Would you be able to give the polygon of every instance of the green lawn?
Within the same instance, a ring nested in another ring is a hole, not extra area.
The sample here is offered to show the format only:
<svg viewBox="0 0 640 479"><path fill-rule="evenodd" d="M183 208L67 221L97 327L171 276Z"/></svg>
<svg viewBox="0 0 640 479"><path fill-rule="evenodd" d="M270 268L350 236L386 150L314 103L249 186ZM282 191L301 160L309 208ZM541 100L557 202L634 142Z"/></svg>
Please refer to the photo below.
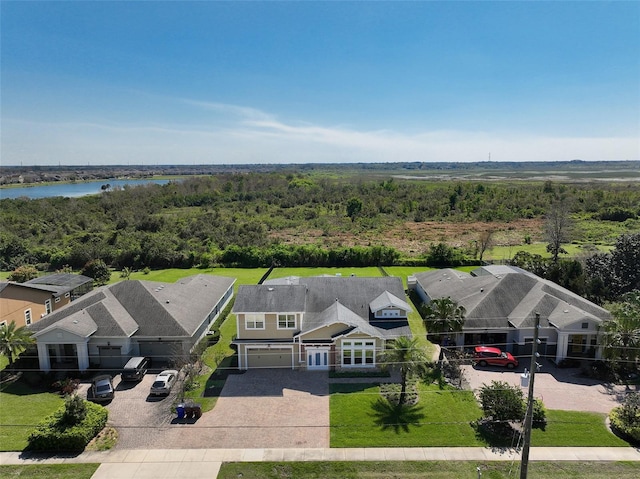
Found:
<svg viewBox="0 0 640 479"><path fill-rule="evenodd" d="M51 479L90 479L98 468L100 464L94 463L87 463L83 464L38 464L16 465L6 465L0 466L0 477L5 478L34 479L44 478Z"/></svg>
<svg viewBox="0 0 640 479"><path fill-rule="evenodd" d="M184 277L200 274L208 274L227 277L232 277L237 279L235 287L242 284L257 284L260 279L266 272L267 268L210 268L204 269L196 268L184 269L172 268L161 270L153 270L146 274L142 271L136 271L131 274L130 279L135 280L139 280L154 281L172 283ZM119 270L112 273L110 283L122 281Z"/></svg>
<svg viewBox="0 0 640 479"><path fill-rule="evenodd" d="M471 391L462 391L449 388L441 390L435 385L418 384L420 401L416 406L406 408L399 412L380 396L378 386L371 384L332 384L330 401L331 447L382 447L489 446L488 442L477 434L471 423L483 415ZM611 433L606 427L604 414L551 410L547 412L548 424L544 431L537 429L532 430L531 446L622 447L629 445Z"/></svg>
<svg viewBox="0 0 640 479"><path fill-rule="evenodd" d="M551 255L546 249L547 243L535 243L531 244L526 244L510 246L496 246L484 253L483 260L504 260L511 259L518 251L524 251L533 254L537 254L550 259ZM563 244L562 247L569 253L566 255L561 255L561 257L575 257L585 252L584 248L579 244ZM612 248L609 246L598 246L598 249L603 252L608 252Z"/></svg>
<svg viewBox="0 0 640 479"><path fill-rule="evenodd" d="M43 419L58 409L63 403L62 398L56 394L34 390L21 381L0 388L0 451L19 451L24 449L27 445L28 436L35 426Z"/></svg>
<svg viewBox="0 0 640 479"><path fill-rule="evenodd" d="M485 445L477 439L469 423L482 415L471 391L442 391L436 386L419 385L420 402L415 406L406 408L400 413L379 395L379 386L369 384L332 384L330 401L331 447L374 447L480 446Z"/></svg>
<svg viewBox="0 0 640 479"><path fill-rule="evenodd" d="M276 279L291 276L308 277L313 276L328 275L333 276L340 275L346 277L353 275L360 277L380 277L381 273L378 267L365 267L361 268L355 267L352 268L348 267L343 268L333 267L292 268L286 267L288 268L275 268L270 275L268 279Z"/></svg>
<svg viewBox="0 0 640 479"><path fill-rule="evenodd" d="M481 471L482 477L490 479L507 479L519 476L519 464L510 461L492 462L462 461L389 461L345 462L290 462L284 463L264 462L222 463L217 479L308 479L377 479L402 478L453 479L477 478L477 467ZM573 462L531 462L527 470L529 479L576 479L636 479L640 474L640 463L626 462L591 462L587 463Z"/></svg>

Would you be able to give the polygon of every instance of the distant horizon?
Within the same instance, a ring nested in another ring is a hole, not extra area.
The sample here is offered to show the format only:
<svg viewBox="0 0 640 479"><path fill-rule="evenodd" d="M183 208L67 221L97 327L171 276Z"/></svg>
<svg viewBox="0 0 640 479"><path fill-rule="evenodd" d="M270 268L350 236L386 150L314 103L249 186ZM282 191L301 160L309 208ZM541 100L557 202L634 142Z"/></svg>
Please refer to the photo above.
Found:
<svg viewBox="0 0 640 479"><path fill-rule="evenodd" d="M640 161L640 2L512 2L452 1L228 2L206 1L162 2L107 1L95 2L0 2L0 97L0 153L2 164L43 166L122 165L239 165L481 162Z"/></svg>

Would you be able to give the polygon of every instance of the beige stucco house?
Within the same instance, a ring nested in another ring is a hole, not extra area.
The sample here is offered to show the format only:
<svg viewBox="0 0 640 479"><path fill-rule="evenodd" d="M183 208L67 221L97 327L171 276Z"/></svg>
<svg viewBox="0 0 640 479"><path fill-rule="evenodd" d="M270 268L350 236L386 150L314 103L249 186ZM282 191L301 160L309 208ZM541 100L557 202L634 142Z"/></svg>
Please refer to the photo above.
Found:
<svg viewBox="0 0 640 479"><path fill-rule="evenodd" d="M401 279L393 277L377 278L324 276L303 278L291 277L266 281L263 285L240 286L233 309L237 323L237 335L234 343L238 349L238 365L240 369L261 368L281 368L315 370L362 368L376 368L378 353L384 350L386 341L402 336L411 336L407 317L411 308L406 301Z"/></svg>

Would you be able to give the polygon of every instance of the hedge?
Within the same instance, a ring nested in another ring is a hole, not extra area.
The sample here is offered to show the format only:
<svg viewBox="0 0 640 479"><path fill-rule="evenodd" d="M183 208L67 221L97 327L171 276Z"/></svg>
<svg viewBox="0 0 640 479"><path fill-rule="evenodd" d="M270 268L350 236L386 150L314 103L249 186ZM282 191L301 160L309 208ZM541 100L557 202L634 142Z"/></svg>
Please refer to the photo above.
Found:
<svg viewBox="0 0 640 479"><path fill-rule="evenodd" d="M622 418L623 408L621 407L616 407L610 411L609 416L611 426L613 430L618 432L625 437L632 440L637 443L640 443L640 418L633 424L629 424Z"/></svg>
<svg viewBox="0 0 640 479"><path fill-rule="evenodd" d="M65 408L64 406L50 416L43 420L29 436L27 449L35 451L57 452L62 451L82 451L91 440L105 427L108 416L108 410L98 404L86 402L86 417L78 424L70 426L64 422Z"/></svg>

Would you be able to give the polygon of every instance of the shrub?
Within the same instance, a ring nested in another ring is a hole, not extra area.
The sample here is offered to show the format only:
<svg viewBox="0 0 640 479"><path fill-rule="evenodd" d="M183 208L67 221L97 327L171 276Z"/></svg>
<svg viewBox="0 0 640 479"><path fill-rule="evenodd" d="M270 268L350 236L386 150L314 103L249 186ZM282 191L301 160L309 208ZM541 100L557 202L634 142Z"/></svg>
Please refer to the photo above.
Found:
<svg viewBox="0 0 640 479"><path fill-rule="evenodd" d="M68 395L74 393L78 387L80 382L80 379L64 378L66 379L59 380L53 383L52 386L55 389L59 390L60 394L64 395Z"/></svg>
<svg viewBox="0 0 640 479"><path fill-rule="evenodd" d="M610 422L613 429L619 431L622 435L631 439L635 442L640 442L640 393L628 393L622 405L613 409L609 415Z"/></svg>
<svg viewBox="0 0 640 479"><path fill-rule="evenodd" d="M65 404L65 410L62 418L63 422L69 425L75 425L81 423L85 419L87 412L87 408L86 406L87 402L77 395L72 395L67 397Z"/></svg>
<svg viewBox="0 0 640 479"><path fill-rule="evenodd" d="M544 430L546 427L547 420L546 419L546 409L543 403L540 399L535 399L533 405L533 415L532 424L534 428L538 428Z"/></svg>
<svg viewBox="0 0 640 479"><path fill-rule="evenodd" d="M28 438L28 449L35 451L57 452L62 451L82 451L89 442L105 427L108 416L107 409L97 404L87 402L78 398L85 403L86 415L78 424L70 425L65 420L66 406L60 409L40 423Z"/></svg>

